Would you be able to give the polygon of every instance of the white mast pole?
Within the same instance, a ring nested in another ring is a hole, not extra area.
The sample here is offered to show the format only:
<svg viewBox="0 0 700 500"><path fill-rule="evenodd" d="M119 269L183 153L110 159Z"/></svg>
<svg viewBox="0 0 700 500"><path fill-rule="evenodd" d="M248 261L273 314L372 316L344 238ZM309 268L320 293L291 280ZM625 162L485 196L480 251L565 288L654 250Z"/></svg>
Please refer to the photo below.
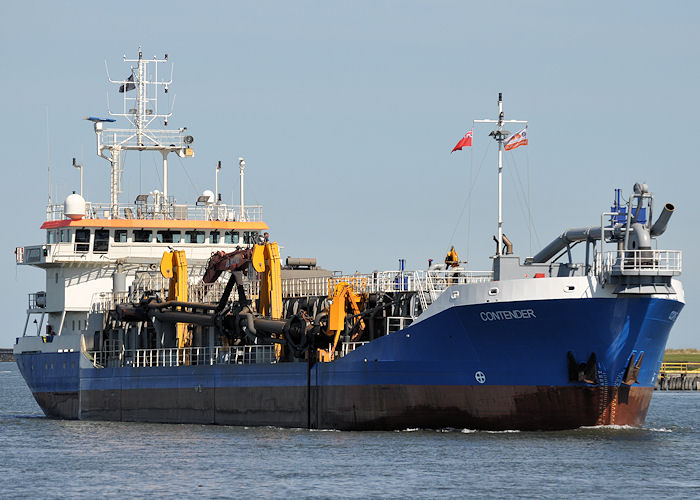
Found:
<svg viewBox="0 0 700 500"><path fill-rule="evenodd" d="M221 168L221 161L218 161L218 163L215 172L215 198L214 203L218 203L219 196L218 185L218 175Z"/></svg>
<svg viewBox="0 0 700 500"><path fill-rule="evenodd" d="M163 203L163 208L167 207L168 199L168 167L167 156L169 152L168 150L162 150L163 164L163 191L162 195Z"/></svg>
<svg viewBox="0 0 700 500"><path fill-rule="evenodd" d="M244 210L245 205L244 204L244 175L245 163L244 158L240 157L239 156L240 181L240 220L244 221L246 220Z"/></svg>
<svg viewBox="0 0 700 500"><path fill-rule="evenodd" d="M503 147L503 140L499 138L498 142L499 146L498 155L498 232L497 255L502 255L502 238L503 230L502 226L503 222L502 217L502 171L503 167L502 163ZM498 124L498 129L499 133L503 130L503 125L502 93L499 93L498 104L499 111Z"/></svg>

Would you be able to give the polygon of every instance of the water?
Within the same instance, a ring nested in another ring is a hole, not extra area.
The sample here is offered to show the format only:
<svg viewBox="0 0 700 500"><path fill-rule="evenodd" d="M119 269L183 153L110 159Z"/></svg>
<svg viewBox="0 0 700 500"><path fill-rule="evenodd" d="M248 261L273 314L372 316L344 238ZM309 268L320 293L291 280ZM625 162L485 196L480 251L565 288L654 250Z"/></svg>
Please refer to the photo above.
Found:
<svg viewBox="0 0 700 500"><path fill-rule="evenodd" d="M44 419L13 362L0 365L0 498L37 498L114 496L176 498L185 496L222 497L397 498L516 497L560 498L565 497L697 497L700 493L700 392L655 392L644 429L602 427L556 432L478 432L466 430L381 432L344 432L292 429L65 421Z"/></svg>

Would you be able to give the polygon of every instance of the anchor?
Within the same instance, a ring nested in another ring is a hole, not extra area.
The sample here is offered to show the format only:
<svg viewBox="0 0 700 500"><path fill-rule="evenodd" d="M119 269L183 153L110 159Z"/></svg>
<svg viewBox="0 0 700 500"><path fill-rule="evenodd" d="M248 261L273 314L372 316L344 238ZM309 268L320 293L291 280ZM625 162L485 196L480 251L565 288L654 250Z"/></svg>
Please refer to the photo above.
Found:
<svg viewBox="0 0 700 500"><path fill-rule="evenodd" d="M590 357L586 363L578 363L575 358L572 352L568 350L567 355L569 378L569 382L584 382L590 384L597 384L597 359L595 353L591 353Z"/></svg>
<svg viewBox="0 0 700 500"><path fill-rule="evenodd" d="M622 383L628 386L638 382L638 379L642 361L644 356L644 352L640 353L635 364L635 352L633 351L631 355L624 374Z"/></svg>

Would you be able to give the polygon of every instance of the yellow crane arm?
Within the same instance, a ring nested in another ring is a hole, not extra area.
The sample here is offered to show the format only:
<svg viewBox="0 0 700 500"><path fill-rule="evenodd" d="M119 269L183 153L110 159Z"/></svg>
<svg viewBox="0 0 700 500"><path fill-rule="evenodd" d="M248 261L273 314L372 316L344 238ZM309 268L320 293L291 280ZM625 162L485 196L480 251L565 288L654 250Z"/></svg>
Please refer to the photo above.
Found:
<svg viewBox="0 0 700 500"><path fill-rule="evenodd" d="M185 251L179 250L175 250L170 252L164 252L160 264L160 270L163 277L169 279L169 290L167 298L168 301L186 302L188 299L188 291L187 284L188 280L187 263ZM176 326L178 345L179 348L191 346L191 337L186 323L177 323Z"/></svg>
<svg viewBox="0 0 700 500"><path fill-rule="evenodd" d="M355 292L350 284L346 282L339 282L334 289L328 316L328 334L333 336L332 344L329 350L320 349L320 361L331 361L340 336L340 333L345 330L345 320L348 308L349 307L353 314L359 316L360 312L359 304L363 301L363 296ZM352 341L359 337L360 333L365 327L364 321L359 317L360 329L352 338Z"/></svg>
<svg viewBox="0 0 700 500"><path fill-rule="evenodd" d="M269 242L262 245L256 245L253 251L252 261L255 270L262 273L260 284L260 314L275 319L280 319L282 315L281 265L281 261L280 257L278 244L275 242Z"/></svg>

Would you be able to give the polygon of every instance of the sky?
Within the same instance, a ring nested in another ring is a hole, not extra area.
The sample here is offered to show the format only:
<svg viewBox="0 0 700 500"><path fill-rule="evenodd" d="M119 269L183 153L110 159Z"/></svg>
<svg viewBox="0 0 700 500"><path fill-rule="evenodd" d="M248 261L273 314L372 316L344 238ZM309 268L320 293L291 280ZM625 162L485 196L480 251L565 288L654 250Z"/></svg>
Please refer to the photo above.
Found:
<svg viewBox="0 0 700 500"><path fill-rule="evenodd" d="M238 156L246 158L246 204L264 204L264 217L284 256L315 257L323 268L348 272L396 269L402 257L408 269L424 269L429 258L441 261L452 244L473 270L490 270L496 224L496 147L488 137L490 126L476 125L473 148L449 153L476 119L497 117L497 93L503 92L505 119L529 120L529 145L506 154L504 173L504 229L519 256L531 256L567 228L598 224L618 187L628 196L635 182L646 182L659 203L673 202L677 209L658 248L683 249L683 276L687 305L674 326L668 347L700 347L698 296L700 291L699 236L692 214L700 177L692 121L699 113L700 4L696 2L594 2L334 1L168 2L166 11L160 2L9 2L0 19L2 172L1 190L7 230L2 240L4 284L0 287L1 347L10 347L23 330L28 293L44 289L43 271L15 264L14 247L40 244L48 192L47 171L50 164L52 195L58 203L79 186L79 172L71 166L73 156L83 163L87 201L108 201L108 163L95 155L95 134L83 117L106 115L108 95L114 109L119 95L106 85L105 60L113 78L129 75L121 55L135 58L140 45L146 58L167 53L174 66L174 113L168 127L186 126L194 138L195 158L182 160L170 156L169 190L182 203L193 203L204 189L213 189L216 163L222 161L219 183L224 202L238 201ZM131 152L126 157L122 202L133 202L137 194L160 188L158 157Z"/></svg>

